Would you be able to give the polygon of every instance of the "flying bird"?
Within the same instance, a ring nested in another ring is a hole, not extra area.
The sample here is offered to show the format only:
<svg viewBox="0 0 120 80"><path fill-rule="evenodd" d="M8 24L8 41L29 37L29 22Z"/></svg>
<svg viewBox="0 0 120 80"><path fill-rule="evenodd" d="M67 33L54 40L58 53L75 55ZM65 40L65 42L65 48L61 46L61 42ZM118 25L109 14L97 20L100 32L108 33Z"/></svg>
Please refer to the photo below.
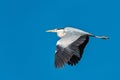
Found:
<svg viewBox="0 0 120 80"><path fill-rule="evenodd" d="M56 29L50 30L45 31L47 32L53 32L57 33L57 34L60 39L57 41L55 55L55 60L54 64L56 68L61 68L66 64L71 65L71 66L75 65L79 62L82 57L82 55L84 51L84 49L87 44L89 40L89 37L93 37L103 39L108 39L108 37L106 36L96 36L90 33L76 28L70 27L67 27L63 28Z"/></svg>

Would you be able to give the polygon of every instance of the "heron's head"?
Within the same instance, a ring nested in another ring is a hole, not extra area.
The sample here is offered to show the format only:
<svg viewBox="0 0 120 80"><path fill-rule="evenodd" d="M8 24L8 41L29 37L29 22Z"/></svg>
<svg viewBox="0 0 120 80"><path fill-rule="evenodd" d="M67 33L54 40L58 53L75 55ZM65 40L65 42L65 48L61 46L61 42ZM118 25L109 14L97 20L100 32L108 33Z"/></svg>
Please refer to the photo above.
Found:
<svg viewBox="0 0 120 80"><path fill-rule="evenodd" d="M60 38L64 36L65 35L65 31L64 28L57 28L59 29L48 30L45 32L53 32L57 33L57 34Z"/></svg>

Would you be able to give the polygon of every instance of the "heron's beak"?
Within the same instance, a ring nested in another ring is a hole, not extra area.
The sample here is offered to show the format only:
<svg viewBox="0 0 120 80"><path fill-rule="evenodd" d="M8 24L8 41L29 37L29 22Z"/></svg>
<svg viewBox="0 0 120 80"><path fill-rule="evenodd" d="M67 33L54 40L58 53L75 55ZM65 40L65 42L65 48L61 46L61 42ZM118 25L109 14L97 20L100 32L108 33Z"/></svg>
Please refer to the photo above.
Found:
<svg viewBox="0 0 120 80"><path fill-rule="evenodd" d="M48 30L45 32L56 32L56 30Z"/></svg>

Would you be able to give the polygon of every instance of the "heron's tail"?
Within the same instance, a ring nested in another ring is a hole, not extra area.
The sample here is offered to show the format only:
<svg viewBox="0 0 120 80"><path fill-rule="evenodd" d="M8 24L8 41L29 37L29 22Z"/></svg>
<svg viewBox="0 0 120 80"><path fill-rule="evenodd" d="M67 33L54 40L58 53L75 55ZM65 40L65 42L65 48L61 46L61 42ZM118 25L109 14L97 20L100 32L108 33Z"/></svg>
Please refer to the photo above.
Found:
<svg viewBox="0 0 120 80"><path fill-rule="evenodd" d="M93 37L102 39L106 40L110 38L106 36L100 36L90 35Z"/></svg>

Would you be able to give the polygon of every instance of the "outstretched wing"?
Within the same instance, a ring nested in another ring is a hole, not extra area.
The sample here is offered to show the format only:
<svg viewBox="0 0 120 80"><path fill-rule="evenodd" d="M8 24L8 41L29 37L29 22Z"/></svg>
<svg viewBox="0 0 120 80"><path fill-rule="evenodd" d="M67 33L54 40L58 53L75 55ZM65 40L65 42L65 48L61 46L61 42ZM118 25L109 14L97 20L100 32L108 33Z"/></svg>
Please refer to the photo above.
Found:
<svg viewBox="0 0 120 80"><path fill-rule="evenodd" d="M57 44L57 48L55 56L55 67L60 68L64 66L66 62L67 63L70 65L74 65L77 64L80 59L81 59L83 52L83 51L85 47L88 42L89 38L88 36L83 36L75 37L74 35L74 39L71 39L71 37L67 37L67 39L63 39L59 40L59 44Z"/></svg>
<svg viewBox="0 0 120 80"><path fill-rule="evenodd" d="M89 36L82 36L74 42L68 47L73 50L74 50L75 53L74 54L70 59L68 62L68 65L76 65L82 57L84 50L84 49L87 44L89 40Z"/></svg>
<svg viewBox="0 0 120 80"><path fill-rule="evenodd" d="M69 61L73 54L69 53L71 52L65 48L64 48L59 45L57 45L57 50L55 56L55 67L60 68L64 66L66 62L67 63Z"/></svg>

